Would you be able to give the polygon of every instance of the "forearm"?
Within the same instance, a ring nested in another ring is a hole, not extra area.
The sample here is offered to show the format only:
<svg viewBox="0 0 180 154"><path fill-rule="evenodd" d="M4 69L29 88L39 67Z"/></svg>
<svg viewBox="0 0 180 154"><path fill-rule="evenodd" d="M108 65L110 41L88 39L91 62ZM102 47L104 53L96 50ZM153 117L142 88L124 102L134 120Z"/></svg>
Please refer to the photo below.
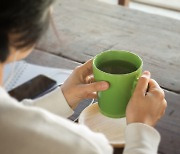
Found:
<svg viewBox="0 0 180 154"><path fill-rule="evenodd" d="M66 100L62 92L60 87L58 88L57 88L51 92L37 99L33 100L26 99L21 102L24 104L24 105L40 107L49 111L50 112L55 113L53 114L59 115L65 117L67 117L73 114L74 111L71 109Z"/></svg>

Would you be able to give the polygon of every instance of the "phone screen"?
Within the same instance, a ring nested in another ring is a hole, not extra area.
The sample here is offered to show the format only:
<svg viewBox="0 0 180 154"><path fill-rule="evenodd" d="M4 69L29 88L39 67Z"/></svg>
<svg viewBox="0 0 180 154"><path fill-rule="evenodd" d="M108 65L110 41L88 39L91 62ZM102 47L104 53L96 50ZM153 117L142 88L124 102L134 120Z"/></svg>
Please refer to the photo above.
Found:
<svg viewBox="0 0 180 154"><path fill-rule="evenodd" d="M56 85L56 81L50 78L43 75L39 75L35 77L19 86L13 89L8 92L11 96L15 98L19 101L22 101L24 99L32 99L36 98L44 93Z"/></svg>

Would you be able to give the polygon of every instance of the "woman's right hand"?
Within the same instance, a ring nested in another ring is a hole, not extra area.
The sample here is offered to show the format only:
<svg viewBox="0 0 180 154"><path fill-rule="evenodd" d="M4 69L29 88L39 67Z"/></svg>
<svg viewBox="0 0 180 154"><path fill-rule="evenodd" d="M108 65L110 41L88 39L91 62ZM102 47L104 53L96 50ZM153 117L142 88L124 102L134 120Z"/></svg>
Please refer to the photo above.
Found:
<svg viewBox="0 0 180 154"><path fill-rule="evenodd" d="M145 71L139 79L136 87L132 97L131 98L127 106L126 111L127 124L134 123L143 123L152 126L154 126L164 113L167 106L167 101L166 103L164 92L160 87L156 81L150 78L150 72L146 71Z"/></svg>

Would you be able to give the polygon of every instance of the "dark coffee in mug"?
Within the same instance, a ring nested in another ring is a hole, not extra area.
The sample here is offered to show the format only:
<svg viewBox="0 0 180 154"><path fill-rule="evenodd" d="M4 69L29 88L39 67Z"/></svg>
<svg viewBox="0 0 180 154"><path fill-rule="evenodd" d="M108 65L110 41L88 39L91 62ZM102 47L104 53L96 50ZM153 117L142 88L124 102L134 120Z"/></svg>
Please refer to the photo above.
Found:
<svg viewBox="0 0 180 154"><path fill-rule="evenodd" d="M137 70L136 66L135 66L131 63L126 61L118 60L110 60L112 61L107 61L100 64L99 63L98 69L102 70L104 72L112 74L125 74L133 72Z"/></svg>

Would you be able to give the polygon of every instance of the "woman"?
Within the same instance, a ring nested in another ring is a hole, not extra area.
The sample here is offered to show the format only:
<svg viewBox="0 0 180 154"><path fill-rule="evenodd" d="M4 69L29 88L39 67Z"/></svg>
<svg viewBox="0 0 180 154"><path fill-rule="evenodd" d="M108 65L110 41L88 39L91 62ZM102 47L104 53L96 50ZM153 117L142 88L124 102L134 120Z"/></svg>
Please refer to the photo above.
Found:
<svg viewBox="0 0 180 154"><path fill-rule="evenodd" d="M0 92L0 153L5 154L41 154L39 153L48 154L60 154L112 154L113 150L103 134L91 132L87 127L73 123L65 118L69 116L73 113L73 109L77 106L81 99L88 98L94 98L97 96L94 92L108 89L108 83L104 82L96 82L89 84L86 81L87 77L92 76L92 59L79 67L77 67L63 85L45 96L29 103L25 101L20 103L16 100L10 97L3 88L2 77L3 79L3 69L6 64L15 60L19 60L26 57L32 50L36 43L47 28L48 26L50 14L50 8L54 0L18 0L9 2L8 0L1 0L0 3L0 85L1 83ZM126 114L128 126L127 126L125 136L126 144L124 154L136 153L140 154L147 153L153 154L157 153L157 150L160 139L160 135L153 127L163 114L167 104L164 98L164 93L155 80L151 79L149 71L145 71L139 80L134 93L127 107Z"/></svg>

